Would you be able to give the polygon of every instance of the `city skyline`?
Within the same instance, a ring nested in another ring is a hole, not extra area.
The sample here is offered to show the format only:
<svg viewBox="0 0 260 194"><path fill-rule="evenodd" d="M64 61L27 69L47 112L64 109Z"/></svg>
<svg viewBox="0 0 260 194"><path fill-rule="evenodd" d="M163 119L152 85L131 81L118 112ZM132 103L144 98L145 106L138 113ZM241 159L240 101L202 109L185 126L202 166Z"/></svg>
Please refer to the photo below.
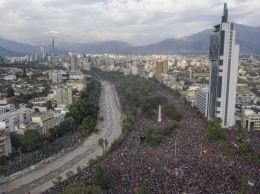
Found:
<svg viewBox="0 0 260 194"><path fill-rule="evenodd" d="M49 38L53 36L60 42L97 42L111 40L119 40L128 42L135 46L144 45L157 42L167 38L183 37L207 29L220 22L218 16L224 2L228 3L231 14L229 20L233 22L251 26L260 26L260 22L257 20L259 13L260 3L256 1L233 0L225 1L220 0L216 1L211 0L203 1L176 1L166 0L162 2L158 0L113 0L109 1L101 0L94 1L90 0L85 1L81 0L71 1L64 0L44 1L29 0L25 2L16 0L6 1L0 0L1 15L1 21L0 25L1 29L0 37L2 37L21 42L24 42L36 45L48 43Z"/></svg>

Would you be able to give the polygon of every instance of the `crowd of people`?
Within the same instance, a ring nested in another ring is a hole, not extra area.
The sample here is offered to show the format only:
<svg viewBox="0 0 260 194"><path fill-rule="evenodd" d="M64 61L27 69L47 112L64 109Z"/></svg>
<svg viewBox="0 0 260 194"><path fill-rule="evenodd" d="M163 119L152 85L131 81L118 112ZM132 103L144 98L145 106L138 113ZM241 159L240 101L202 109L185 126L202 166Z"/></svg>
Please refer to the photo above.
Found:
<svg viewBox="0 0 260 194"><path fill-rule="evenodd" d="M58 139L52 143L49 143L53 148L54 149L48 152L44 152L44 150L39 150L32 153L27 153L21 154L21 157L19 154L15 157L11 158L5 166L2 166L6 169L5 170L0 172L0 177L6 177L13 174L23 170L31 166L52 156L58 155L62 152L65 152L75 148L80 141L80 138L82 138L82 136L81 132L71 132L60 138Z"/></svg>
<svg viewBox="0 0 260 194"><path fill-rule="evenodd" d="M189 105L184 102L182 98L173 96L170 92L162 88L158 88L158 93L167 98L168 102L173 104L178 112L182 114L182 120L178 122L170 120L162 114L162 122L158 122L158 114L149 119L142 116L132 115L131 108L127 105L127 114L133 118L133 124L130 132L127 137L120 146L109 154L100 158L97 163L102 166L111 179L112 183L112 187L102 192L111 194L120 193L133 193L136 188L142 185L147 186L152 193L194 193L198 194L215 193L238 193L241 189L242 184L241 180L243 176L248 176L251 187L251 193L259 193L260 189L260 169L259 164L240 161L238 152L236 146L232 147L234 153L228 156L224 155L216 142L208 140L206 136L207 131L207 127L202 118L197 115ZM75 175L52 188L45 191L45 194L49 193L54 194L61 193L69 183L76 182L86 185L94 185L93 179L95 167L92 165L87 167ZM140 142L140 137L146 135L147 129L153 128L155 135L159 133L166 127L176 123L177 127L169 137L165 137L160 145L156 147L144 146L136 152L132 152ZM259 140L260 136L259 132L244 132L239 134L235 131L230 131L224 134L226 138L231 145L235 145L238 141L238 137L246 139L251 142L256 153L260 155L260 147Z"/></svg>

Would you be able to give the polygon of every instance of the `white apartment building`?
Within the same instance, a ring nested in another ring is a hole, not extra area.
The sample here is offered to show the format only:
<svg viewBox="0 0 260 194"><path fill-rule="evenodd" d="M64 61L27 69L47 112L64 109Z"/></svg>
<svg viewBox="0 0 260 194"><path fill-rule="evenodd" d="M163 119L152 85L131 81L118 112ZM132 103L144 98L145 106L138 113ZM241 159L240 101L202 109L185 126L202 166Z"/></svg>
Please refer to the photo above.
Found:
<svg viewBox="0 0 260 194"><path fill-rule="evenodd" d="M132 74L135 75L141 75L143 72L142 66L140 65L136 65L138 66L133 66L132 69Z"/></svg>
<svg viewBox="0 0 260 194"><path fill-rule="evenodd" d="M6 113L11 112L16 110L15 107L15 105L13 104L7 104L3 105L0 105L0 115L2 115Z"/></svg>
<svg viewBox="0 0 260 194"><path fill-rule="evenodd" d="M58 83L62 83L66 78L67 81L68 77L68 73L65 71L59 70L61 71L49 71L49 79L52 80L53 85L54 84Z"/></svg>
<svg viewBox="0 0 260 194"><path fill-rule="evenodd" d="M18 127L20 123L28 123L31 121L31 117L35 114L34 109L25 108L21 108L23 109L20 109L10 112L0 115L0 130L4 130L7 132L13 132L15 131L15 127Z"/></svg>

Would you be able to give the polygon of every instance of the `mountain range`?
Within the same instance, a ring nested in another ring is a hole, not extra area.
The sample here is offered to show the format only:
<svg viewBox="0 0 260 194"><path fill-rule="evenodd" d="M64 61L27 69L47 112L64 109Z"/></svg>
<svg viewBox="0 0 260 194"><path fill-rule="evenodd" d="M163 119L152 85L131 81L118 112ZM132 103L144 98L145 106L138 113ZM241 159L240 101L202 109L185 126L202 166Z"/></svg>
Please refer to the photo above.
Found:
<svg viewBox="0 0 260 194"><path fill-rule="evenodd" d="M121 41L108 41L96 43L59 43L56 50L58 54L65 53L69 51L77 53L98 54L165 54L207 54L209 49L209 45L210 35L212 33L212 29L208 29L192 35L181 38L169 38L159 42L155 44L151 44L144 46L140 46L136 47L128 43ZM236 24L236 41L240 46L240 53L260 54L260 27L252 27L239 24ZM39 46L34 46L24 43L20 43L2 38L0 38L0 56L20 56L33 53L39 52ZM44 48L48 51L48 45Z"/></svg>

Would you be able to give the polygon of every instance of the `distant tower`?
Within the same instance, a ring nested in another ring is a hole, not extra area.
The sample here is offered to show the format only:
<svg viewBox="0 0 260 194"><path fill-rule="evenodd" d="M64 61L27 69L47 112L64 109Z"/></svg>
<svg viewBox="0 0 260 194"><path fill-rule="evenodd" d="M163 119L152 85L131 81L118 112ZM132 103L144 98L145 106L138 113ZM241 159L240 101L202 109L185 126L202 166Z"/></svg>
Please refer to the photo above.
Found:
<svg viewBox="0 0 260 194"><path fill-rule="evenodd" d="M40 47L40 57L42 61L43 61L45 57L44 48L45 47Z"/></svg>
<svg viewBox="0 0 260 194"><path fill-rule="evenodd" d="M49 53L50 55L48 59L49 61L51 61L51 55L52 55L52 48L51 48L51 44L50 44L50 50ZM50 59L50 60L49 60Z"/></svg>
<svg viewBox="0 0 260 194"><path fill-rule="evenodd" d="M52 36L52 39L50 47L50 55L52 60L56 59L55 58L55 48L54 39Z"/></svg>
<svg viewBox="0 0 260 194"><path fill-rule="evenodd" d="M222 122L220 127L224 128L233 126L235 123L235 103L236 97L237 75L238 68L239 50L239 45L235 45L235 38L236 34L235 27L234 23L228 23L228 11L227 6L228 5L224 4L224 11L221 24L214 26L214 30L210 37L210 48L209 52L210 70L209 93L209 100L208 111L209 119L221 118Z"/></svg>
<svg viewBox="0 0 260 194"><path fill-rule="evenodd" d="M159 111L158 118L158 122L161 122L161 105L159 105Z"/></svg>

